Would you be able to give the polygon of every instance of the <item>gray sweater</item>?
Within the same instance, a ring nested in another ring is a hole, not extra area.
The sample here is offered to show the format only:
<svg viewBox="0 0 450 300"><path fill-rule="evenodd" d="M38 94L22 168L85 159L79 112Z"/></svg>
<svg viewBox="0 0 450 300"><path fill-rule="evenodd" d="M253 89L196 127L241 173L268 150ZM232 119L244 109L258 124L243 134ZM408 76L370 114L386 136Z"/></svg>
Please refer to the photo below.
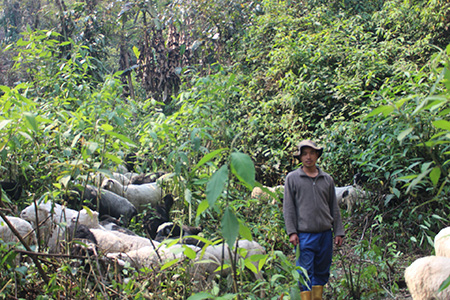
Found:
<svg viewBox="0 0 450 300"><path fill-rule="evenodd" d="M314 178L309 177L301 168L289 173L286 178L285 185L283 208L286 229L289 236L293 233L298 233L302 232L315 233L326 231L332 228L335 236L344 236L345 233L341 218L340 210L336 201L335 186L334 181L330 175L318 168L319 172L318 176Z"/></svg>

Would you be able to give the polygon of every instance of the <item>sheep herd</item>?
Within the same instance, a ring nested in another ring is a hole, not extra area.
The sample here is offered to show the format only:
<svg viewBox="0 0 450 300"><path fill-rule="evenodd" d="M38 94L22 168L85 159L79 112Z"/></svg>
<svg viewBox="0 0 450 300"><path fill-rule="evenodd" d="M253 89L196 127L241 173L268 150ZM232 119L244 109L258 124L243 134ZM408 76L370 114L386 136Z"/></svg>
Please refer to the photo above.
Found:
<svg viewBox="0 0 450 300"><path fill-rule="evenodd" d="M173 223L169 213L175 200L171 194L164 195L163 188L155 181L159 175L151 178L143 175L112 173L108 176L98 174L91 178L92 185L86 184L83 191L77 189L65 197L66 203L75 203L81 199L87 205L80 211L49 200L31 204L22 210L19 217L10 216L6 217L16 232L15 234L4 220L0 219L0 237L4 242L12 245L19 243L17 232L32 249L45 249L51 254L68 253L83 253L83 255L95 255L123 266L130 264L138 268L146 267L156 270L169 261L188 261L191 278L195 281L212 281L217 274L229 274L230 268L220 268L232 260L239 259L250 260L252 256L266 254L265 249L255 241L238 240L231 250L227 243L210 241L196 236L202 231L202 227L194 227ZM127 225L133 217L139 217L147 236L141 236L128 229ZM253 262L255 278L262 278L262 274L258 267L258 261Z"/></svg>
<svg viewBox="0 0 450 300"><path fill-rule="evenodd" d="M229 274L231 268L220 268L226 262L236 258L249 259L254 266L254 274L257 279L262 279L262 274L257 261L250 260L252 256L266 253L264 248L255 241L238 240L230 250L227 243L206 241L196 235L202 231L201 227L180 226L172 222L170 212L175 200L171 194L165 195L157 179L163 177L162 173L149 175L127 174L112 172L109 177L99 173L89 179L92 185L86 184L82 192L77 190L65 199L68 204L81 200L91 204L79 211L51 201L34 203L22 210L19 217L7 216L7 220L17 232L13 232L4 219L0 218L0 240L11 245L20 243L17 234L28 245L40 250L43 245L50 253L62 253L68 250L73 252L99 256L123 266L129 264L139 269L143 267L158 269L168 261L189 261L188 271L194 281L212 281L218 273ZM405 280L413 300L450 299L450 288L438 292L441 285L450 275L450 226L441 230L434 239L435 256L422 257L413 262L405 271ZM336 199L340 205L346 205L347 211L351 211L354 204L367 196L366 192L356 185L336 187ZM277 204L276 198L282 199L284 187L282 185L273 187L254 187L251 198ZM140 213L146 237L140 236L127 228L127 224ZM38 249L38 240L42 243Z"/></svg>

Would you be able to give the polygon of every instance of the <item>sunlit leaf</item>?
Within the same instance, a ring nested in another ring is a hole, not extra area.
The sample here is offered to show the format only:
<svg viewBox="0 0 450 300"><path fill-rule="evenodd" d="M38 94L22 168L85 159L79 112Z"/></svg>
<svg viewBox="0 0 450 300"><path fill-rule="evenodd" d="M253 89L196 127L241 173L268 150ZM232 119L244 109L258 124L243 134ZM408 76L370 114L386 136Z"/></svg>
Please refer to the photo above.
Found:
<svg viewBox="0 0 450 300"><path fill-rule="evenodd" d="M59 179L60 184L61 183L64 188L67 188L68 186L69 180L70 182L71 177L70 175L67 175L63 176L63 177Z"/></svg>
<svg viewBox="0 0 450 300"><path fill-rule="evenodd" d="M0 123L0 130L3 130L4 127L12 121L10 120L2 120Z"/></svg>
<svg viewBox="0 0 450 300"><path fill-rule="evenodd" d="M183 247L185 256L192 260L194 260L196 257L196 252L192 249L186 246Z"/></svg>
<svg viewBox="0 0 450 300"><path fill-rule="evenodd" d="M135 46L134 45L132 49L134 54L137 59L139 59L140 55L140 53L139 48L138 48Z"/></svg>
<svg viewBox="0 0 450 300"><path fill-rule="evenodd" d="M397 139L399 142L403 141L404 138L415 129L412 127L409 128L403 131L397 136Z"/></svg>
<svg viewBox="0 0 450 300"><path fill-rule="evenodd" d="M187 300L198 300L211 299L212 297L213 296L209 293L205 292L202 292L195 294L188 297Z"/></svg>
<svg viewBox="0 0 450 300"><path fill-rule="evenodd" d="M176 262L177 264L179 260L178 258L176 259L170 260L170 261L166 263L161 267L160 271L162 271L176 264Z"/></svg>
<svg viewBox="0 0 450 300"><path fill-rule="evenodd" d="M438 120L433 122L432 121L433 126L435 126L437 128L445 130L450 131L450 122L445 120Z"/></svg>
<svg viewBox="0 0 450 300"><path fill-rule="evenodd" d="M108 124L102 124L100 127L105 131L111 131L115 128L114 127Z"/></svg>
<svg viewBox="0 0 450 300"><path fill-rule="evenodd" d="M198 205L196 217L197 219L209 206L208 200L204 200Z"/></svg>
<svg viewBox="0 0 450 300"><path fill-rule="evenodd" d="M433 168L429 175L432 182L434 186L436 186L440 178L441 173L441 169L437 166Z"/></svg>

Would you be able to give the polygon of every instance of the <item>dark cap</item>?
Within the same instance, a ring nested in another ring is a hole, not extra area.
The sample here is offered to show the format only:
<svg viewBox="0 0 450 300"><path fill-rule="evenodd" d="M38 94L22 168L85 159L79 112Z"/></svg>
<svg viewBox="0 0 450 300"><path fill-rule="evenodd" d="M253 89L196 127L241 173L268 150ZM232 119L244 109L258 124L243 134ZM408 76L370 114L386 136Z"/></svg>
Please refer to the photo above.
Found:
<svg viewBox="0 0 450 300"><path fill-rule="evenodd" d="M314 149L319 152L319 157L321 156L323 151L323 147L319 147L316 143L310 140L304 140L300 142L298 146L298 151L293 154L294 157L300 157L301 151L303 147L309 147Z"/></svg>

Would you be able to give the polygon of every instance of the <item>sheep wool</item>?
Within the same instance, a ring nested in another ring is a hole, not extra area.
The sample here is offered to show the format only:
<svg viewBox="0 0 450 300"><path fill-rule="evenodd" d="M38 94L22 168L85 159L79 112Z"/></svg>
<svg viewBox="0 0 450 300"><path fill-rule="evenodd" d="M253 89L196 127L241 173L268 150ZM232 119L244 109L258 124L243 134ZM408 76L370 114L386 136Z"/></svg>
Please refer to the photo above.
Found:
<svg viewBox="0 0 450 300"><path fill-rule="evenodd" d="M110 191L114 193L127 199L134 205L139 212L142 212L149 204L154 207L160 203L162 199L162 190L157 183L151 183L138 185L132 184L125 186L118 181L114 179L105 179L102 184L102 188Z"/></svg>
<svg viewBox="0 0 450 300"><path fill-rule="evenodd" d="M36 244L36 238L33 229L32 225L27 221L21 218L10 216L5 216L8 220L27 243L28 245L32 245ZM11 242L15 243L19 241L19 240L14 234L3 219L4 218L0 218L0 239L7 243Z"/></svg>
<svg viewBox="0 0 450 300"><path fill-rule="evenodd" d="M444 281L450 276L450 258L437 256L426 256L428 257L423 257L416 260L409 266L405 270L405 280L413 300L446 300L450 299L450 288L447 288L443 291L438 293L439 288Z"/></svg>
<svg viewBox="0 0 450 300"><path fill-rule="evenodd" d="M182 260L186 257L183 251L187 248L190 248L198 253L201 249L195 246L187 245L176 244L169 247L163 244L157 243L159 242L154 242L154 245L144 247L124 253L113 253L107 254L108 258L117 260L120 265L124 265L126 261L127 262L132 263L136 268L140 268L144 267L158 269L159 265L161 265L171 260L176 259Z"/></svg>
<svg viewBox="0 0 450 300"><path fill-rule="evenodd" d="M450 257L450 227L445 227L435 236L434 243L435 252L436 256Z"/></svg>
<svg viewBox="0 0 450 300"><path fill-rule="evenodd" d="M137 250L144 247L151 246L151 241L146 238L138 236L134 236L117 231L111 231L100 228L98 229L90 229L97 241L97 245L100 252L107 253L111 253L118 252L127 253L131 251Z"/></svg>

